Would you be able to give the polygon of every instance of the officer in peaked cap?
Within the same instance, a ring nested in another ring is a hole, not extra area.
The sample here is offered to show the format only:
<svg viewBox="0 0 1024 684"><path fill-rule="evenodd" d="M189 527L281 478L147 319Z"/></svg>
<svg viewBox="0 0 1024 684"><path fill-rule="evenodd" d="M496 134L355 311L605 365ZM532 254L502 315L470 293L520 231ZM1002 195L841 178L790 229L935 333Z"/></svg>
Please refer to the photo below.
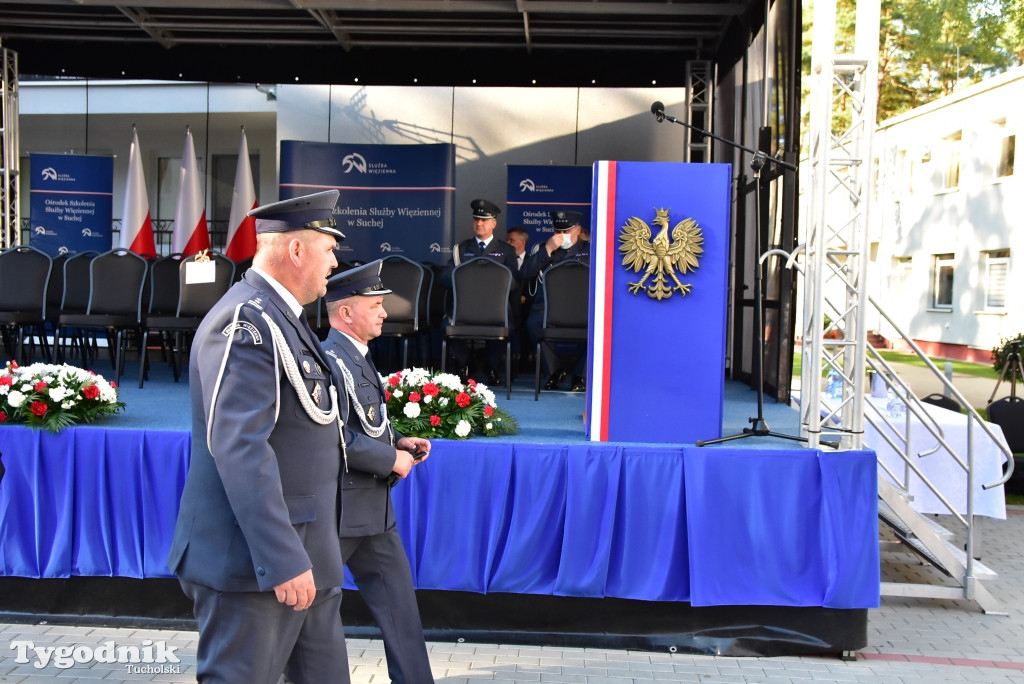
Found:
<svg viewBox="0 0 1024 684"><path fill-rule="evenodd" d="M465 239L453 247L451 259L438 278L446 289L453 289L453 271L458 265L475 258L487 258L500 262L509 269L513 277L509 300L511 305L520 301L520 273L517 254L513 246L494 235L500 209L490 201L483 199L471 200L474 237ZM497 340L488 340L487 344L486 380L488 384L497 385L503 383L498 370L505 367L502 361L505 345ZM453 339L449 347L453 361L458 373L464 376L469 375L469 347L465 340Z"/></svg>
<svg viewBox="0 0 1024 684"><path fill-rule="evenodd" d="M571 260L590 264L590 242L580 238L582 231L582 213L569 210L556 210L549 212L554 232L546 242L536 246L524 263L522 276L525 283L529 278L536 278L553 266ZM553 343L546 340L541 346L543 364L549 376L544 388L551 390L557 389L568 374L572 371L571 390L576 391L586 391L585 372L585 345L577 343ZM544 290L538 288L527 321L527 329L532 339L536 341L544 320ZM549 292L547 296L558 297L558 293Z"/></svg>
<svg viewBox="0 0 1024 684"><path fill-rule="evenodd" d="M354 267L335 275L328 280L327 291L325 298L328 303L336 300L354 296L381 296L392 293L391 289L386 289L381 280L383 261L379 259L372 262Z"/></svg>
<svg viewBox="0 0 1024 684"><path fill-rule="evenodd" d="M348 682L348 660L340 613L344 565L338 541L341 516L342 443L339 428L339 404L330 361L307 323L302 307L326 293L328 277L337 264L333 251L341 235L331 216L339 192L330 191L266 205L249 213L257 218L256 250L252 266L207 313L194 336L190 359L192 433L190 465L167 563L193 604L199 630L197 680L275 684L284 671L294 683Z"/></svg>
<svg viewBox="0 0 1024 684"><path fill-rule="evenodd" d="M256 219L256 233L292 232L297 230L310 229L329 234L339 238L345 238L344 234L336 228L336 224L333 218L333 212L340 194L338 190L328 190L313 194L280 201L251 209L248 214Z"/></svg>
<svg viewBox="0 0 1024 684"><path fill-rule="evenodd" d="M396 524L390 493L392 487L430 452L430 440L403 436L392 429L387 413L385 391L369 354L368 343L379 335L385 318L384 295L391 292L381 281L381 259L337 274L330 279L325 297L331 328L322 346L332 363L346 429L346 470L341 474L345 511L340 530L341 555L381 631L391 681L421 684L433 683L410 567Z"/></svg>

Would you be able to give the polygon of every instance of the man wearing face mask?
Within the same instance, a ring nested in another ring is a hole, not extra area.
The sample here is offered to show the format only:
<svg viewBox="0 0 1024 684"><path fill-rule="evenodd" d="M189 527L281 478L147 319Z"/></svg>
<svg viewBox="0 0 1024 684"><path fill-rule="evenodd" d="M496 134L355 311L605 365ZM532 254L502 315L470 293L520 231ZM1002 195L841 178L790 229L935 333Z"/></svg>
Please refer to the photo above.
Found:
<svg viewBox="0 0 1024 684"><path fill-rule="evenodd" d="M590 265L590 241L580 239L582 228L580 224L582 216L578 211L557 210L550 213L554 229L552 236L545 242L534 247L530 256L526 259L520 275L524 282L539 275L552 266L567 260L576 260ZM573 374L571 385L572 391L586 391L585 372L585 346L574 343L558 343L544 342L541 346L542 359L545 371L550 374L544 388L550 390L556 390L571 370ZM543 325L544 309L543 290L538 289L526 324L532 340L536 340Z"/></svg>

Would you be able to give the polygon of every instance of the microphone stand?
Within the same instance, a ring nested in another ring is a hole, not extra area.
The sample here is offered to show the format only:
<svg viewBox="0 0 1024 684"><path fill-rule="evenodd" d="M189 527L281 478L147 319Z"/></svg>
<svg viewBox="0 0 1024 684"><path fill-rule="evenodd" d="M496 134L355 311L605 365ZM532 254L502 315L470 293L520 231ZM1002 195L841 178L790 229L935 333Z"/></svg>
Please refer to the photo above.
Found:
<svg viewBox="0 0 1024 684"><path fill-rule="evenodd" d="M754 287L755 317L754 324L758 333L758 351L754 356L757 399L757 416L747 419L751 426L743 428L742 432L714 439L695 441L698 447L749 437L775 437L797 441L806 442L807 438L775 432L770 429L764 417L764 356L765 336L763 318L763 266L761 262L762 204L761 196L762 186L761 172L768 161L777 166L794 172L798 169L794 164L774 157L761 150L752 149L734 141L723 138L666 114L658 101L652 107L652 112L660 124L663 119L684 126L704 136L709 137L753 155L750 164L756 184L755 241L755 269ZM761 129L763 133L768 129ZM777 175L782 172L776 170Z"/></svg>

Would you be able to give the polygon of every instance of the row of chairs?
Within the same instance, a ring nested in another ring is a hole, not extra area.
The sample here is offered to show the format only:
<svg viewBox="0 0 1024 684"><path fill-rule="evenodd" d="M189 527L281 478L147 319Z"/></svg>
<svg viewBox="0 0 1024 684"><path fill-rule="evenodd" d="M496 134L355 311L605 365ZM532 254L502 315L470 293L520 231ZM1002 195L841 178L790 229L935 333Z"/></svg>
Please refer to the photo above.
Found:
<svg viewBox="0 0 1024 684"><path fill-rule="evenodd" d="M0 322L10 354L26 363L32 356L36 339L46 359L63 362L65 355L78 349L86 366L97 354L96 334L105 333L116 380L119 384L130 340L137 340L140 358L139 387L143 386L148 370L148 346L152 335L159 335L160 348L178 381L183 367L183 354L205 314L250 265L252 259L236 264L218 251L206 254L213 264L214 278L208 282L190 282L188 276L197 258L175 254L150 261L125 249L53 257L27 245L0 251ZM430 337L432 331L442 328L441 369L445 369L448 339L505 341L506 349L506 394L510 396L513 323L508 303L514 277L507 267L489 259L473 259L453 269L450 301L437 281L438 269L395 254L383 259L382 280L392 292L384 298L388 317L383 324L382 337L400 340L403 367L408 367L410 342ZM536 341L535 400L540 384L540 344L546 340L586 340L588 267L576 262L567 262L547 270L540 285L559 294L543 298L548 303L541 338ZM305 306L309 324L323 338L330 326L323 298ZM336 272L355 265L342 262ZM48 338L53 338L54 350L49 349ZM447 326L439 324L447 312Z"/></svg>
<svg viewBox="0 0 1024 684"><path fill-rule="evenodd" d="M240 268L223 254L212 252L207 255L214 265L213 282L187 283L187 275L198 257L176 255L150 260L122 248L102 253L90 252L52 257L30 246L16 246L0 252L0 319L9 353L24 363L32 358L36 339L46 360L61 362L77 349L87 367L97 354L96 334L105 333L116 380L119 384L130 339L139 340L140 366L139 384L142 388L147 370L147 343L150 332L161 332L161 350L168 352L167 342L173 338L178 342L170 346L170 358L176 381L179 376L182 339L196 328L205 314L246 266ZM47 339L53 338L52 351Z"/></svg>

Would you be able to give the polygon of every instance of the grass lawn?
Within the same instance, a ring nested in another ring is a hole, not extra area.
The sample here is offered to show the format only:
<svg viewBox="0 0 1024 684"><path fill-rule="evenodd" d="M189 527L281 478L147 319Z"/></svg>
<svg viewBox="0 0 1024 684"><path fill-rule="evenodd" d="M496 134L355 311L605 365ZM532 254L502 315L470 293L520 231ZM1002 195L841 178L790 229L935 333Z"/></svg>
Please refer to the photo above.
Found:
<svg viewBox="0 0 1024 684"><path fill-rule="evenodd" d="M999 379L1000 372L995 370L990 364L981 364L955 360L951 360L954 373L995 380ZM887 361L920 367L926 367L925 362L915 355L887 350L878 350L883 359ZM802 370L802 356L801 352L795 352L793 360L793 377L800 377ZM929 357L933 364L943 371L947 359L935 357ZM824 369L822 375L825 376Z"/></svg>

